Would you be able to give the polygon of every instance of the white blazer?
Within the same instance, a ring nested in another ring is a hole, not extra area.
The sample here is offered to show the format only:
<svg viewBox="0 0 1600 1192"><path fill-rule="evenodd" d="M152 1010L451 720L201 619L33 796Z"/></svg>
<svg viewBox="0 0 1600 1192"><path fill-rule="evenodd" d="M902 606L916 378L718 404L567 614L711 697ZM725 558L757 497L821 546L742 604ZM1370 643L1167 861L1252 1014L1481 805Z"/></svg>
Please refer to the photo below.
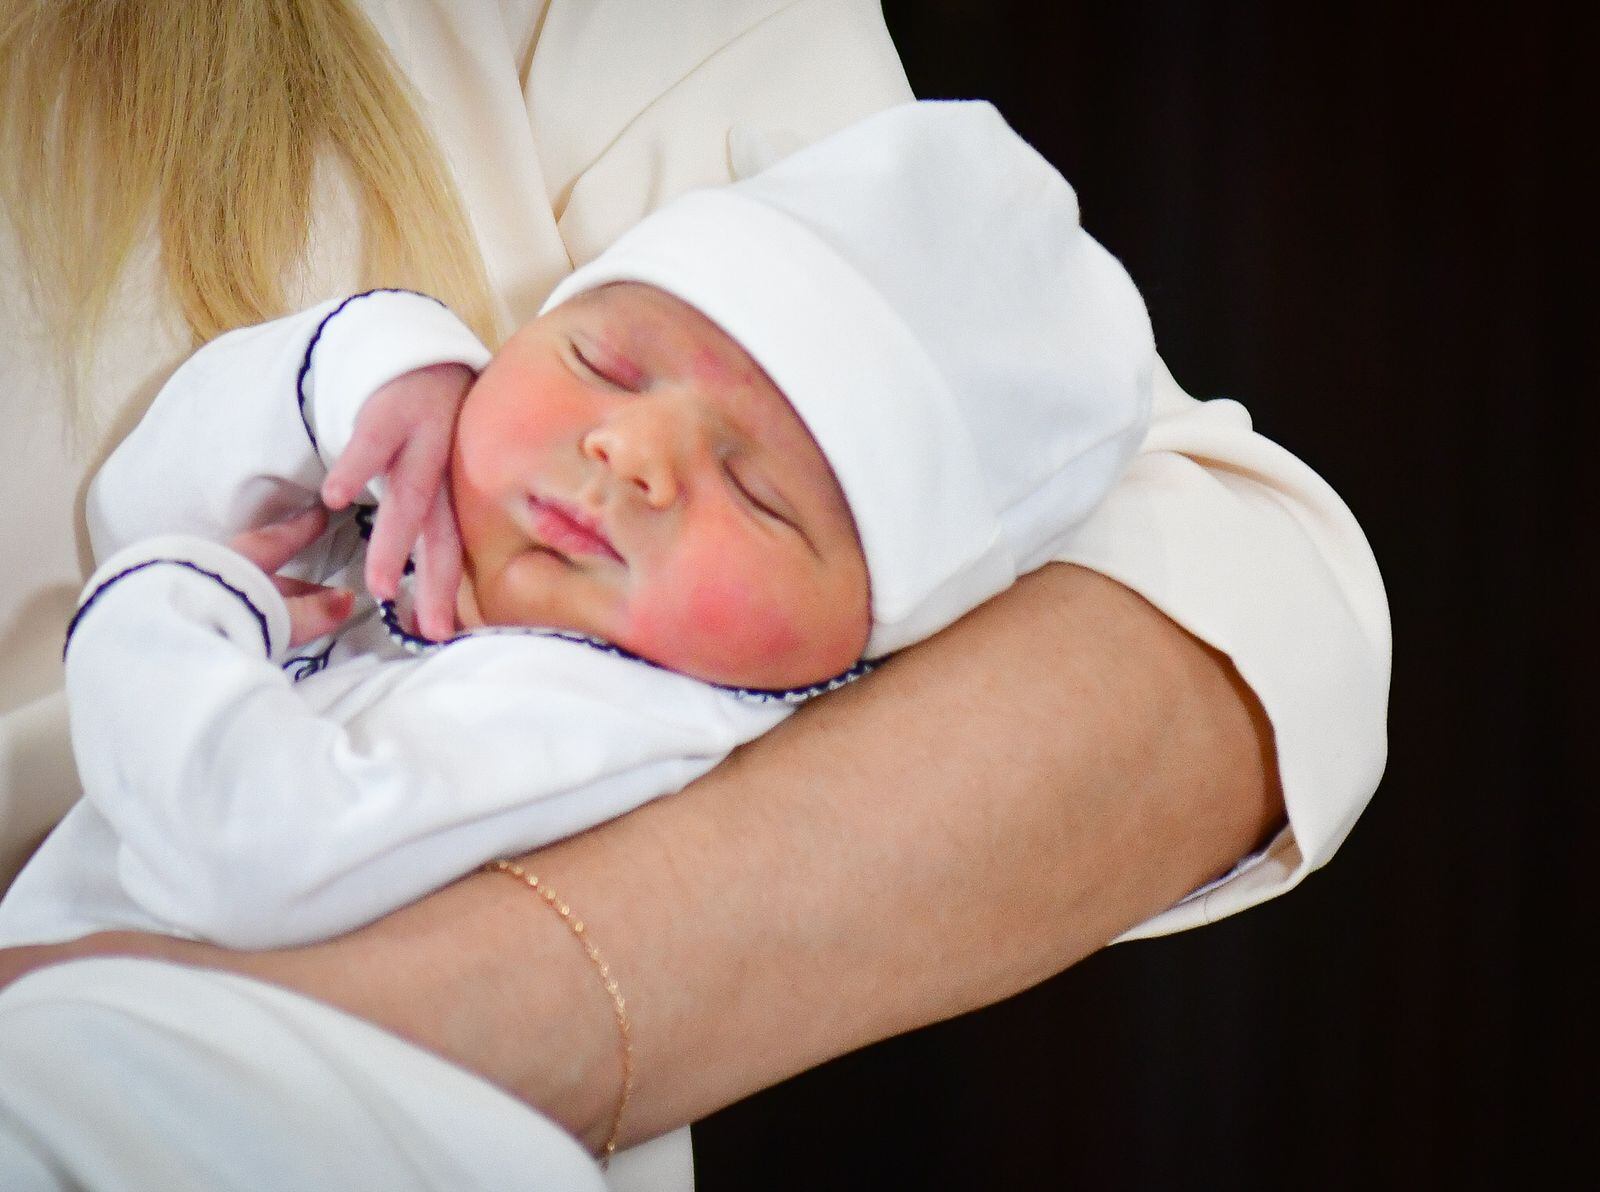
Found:
<svg viewBox="0 0 1600 1192"><path fill-rule="evenodd" d="M415 91L460 187L507 327L530 318L555 282L664 200L690 188L729 180L738 145L799 146L911 94L873 0L368 0L363 2ZM1154 935L1211 921L1287 890L1331 856L1370 797L1383 767L1390 646L1387 606L1379 573L1358 525L1334 492L1293 455L1253 433L1247 411L1232 401L1197 402L1166 375L1159 378L1152 429L1128 473L1063 554L1136 590L1185 629L1230 657L1263 706L1273 728L1289 823L1264 851L1127 935ZM189 350L175 314L159 304L152 259L133 271L86 388L101 424L75 441L66 435L44 349L14 284L0 291L0 392L38 394L0 436L0 503L11 510L0 536L0 705L0 846L1 870L76 796L59 701L59 639L84 573L76 500L84 478ZM320 195L317 272L295 297L304 305L354 288L354 207L333 176ZM656 1149L639 1187L688 1188L687 1142ZM0 1051L9 1015L33 989L58 989L83 965L25 981L0 1000ZM617 1163L612 1186L625 1186L629 1164ZM358 1098L365 1083L336 1085ZM118 1014L128 1031L138 1016Z"/></svg>

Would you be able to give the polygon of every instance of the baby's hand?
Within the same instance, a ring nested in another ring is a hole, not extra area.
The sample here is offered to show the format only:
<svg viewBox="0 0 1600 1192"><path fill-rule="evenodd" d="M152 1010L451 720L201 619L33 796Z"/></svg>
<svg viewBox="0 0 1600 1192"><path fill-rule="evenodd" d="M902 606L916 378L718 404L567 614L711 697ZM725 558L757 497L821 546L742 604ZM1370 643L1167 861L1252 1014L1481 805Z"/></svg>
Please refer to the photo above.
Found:
<svg viewBox="0 0 1600 1192"><path fill-rule="evenodd" d="M284 597L291 618L290 647L297 647L337 629L349 618L355 594L346 589L328 587L279 575L277 571L324 533L328 520L327 510L313 507L289 519L246 531L234 537L228 545L264 571Z"/></svg>
<svg viewBox="0 0 1600 1192"><path fill-rule="evenodd" d="M344 509L374 476L383 475L386 486L368 546L365 578L371 592L380 599L394 599L407 558L416 549L416 615L420 634L438 641L450 636L456 629L455 602L462 571L462 550L449 498L447 475L456 414L475 374L463 364L440 364L408 373L382 387L361 407L350 443L328 473L320 494L329 509Z"/></svg>

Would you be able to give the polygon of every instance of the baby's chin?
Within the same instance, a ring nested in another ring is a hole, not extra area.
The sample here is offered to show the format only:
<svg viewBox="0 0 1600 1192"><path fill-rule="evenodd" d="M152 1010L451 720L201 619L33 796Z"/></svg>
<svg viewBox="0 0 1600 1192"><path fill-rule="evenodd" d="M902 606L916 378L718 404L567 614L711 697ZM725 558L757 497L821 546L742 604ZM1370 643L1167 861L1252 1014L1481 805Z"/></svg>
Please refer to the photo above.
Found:
<svg viewBox="0 0 1600 1192"><path fill-rule="evenodd" d="M504 563L475 572L469 562L458 588L455 611L458 624L465 630L487 627L518 627L564 631L604 640L612 640L597 623L581 617L576 619L566 616L549 599L535 599L534 594L540 591L548 570L564 571L568 565L552 552L536 550L525 552Z"/></svg>

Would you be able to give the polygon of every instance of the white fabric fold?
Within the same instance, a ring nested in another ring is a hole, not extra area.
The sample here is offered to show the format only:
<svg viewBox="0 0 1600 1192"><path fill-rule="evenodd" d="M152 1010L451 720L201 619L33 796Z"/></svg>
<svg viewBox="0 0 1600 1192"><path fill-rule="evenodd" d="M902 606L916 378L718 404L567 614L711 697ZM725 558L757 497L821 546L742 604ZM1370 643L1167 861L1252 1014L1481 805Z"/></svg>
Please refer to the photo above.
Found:
<svg viewBox="0 0 1600 1192"><path fill-rule="evenodd" d="M581 1146L558 1126L482 1080L368 1024L282 989L226 974L127 958L78 961L31 974L0 993L0 1183L10 1192L340 1192L368 1188L397 1192L442 1192L447 1189L543 1188L574 1192L604 1192L607 1182Z"/></svg>

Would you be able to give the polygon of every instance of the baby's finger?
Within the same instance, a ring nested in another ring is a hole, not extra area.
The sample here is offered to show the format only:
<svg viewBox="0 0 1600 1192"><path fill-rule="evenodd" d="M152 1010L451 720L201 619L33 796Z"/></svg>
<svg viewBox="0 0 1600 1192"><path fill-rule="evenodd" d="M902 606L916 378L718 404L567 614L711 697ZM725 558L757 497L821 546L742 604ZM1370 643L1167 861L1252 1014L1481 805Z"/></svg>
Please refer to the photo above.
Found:
<svg viewBox="0 0 1600 1192"><path fill-rule="evenodd" d="M289 597L285 602L290 614L290 647L294 648L333 632L342 626L349 617L353 607L354 593L347 589L323 588L312 594Z"/></svg>
<svg viewBox="0 0 1600 1192"><path fill-rule="evenodd" d="M455 604L463 567L460 540L452 511L445 493L441 489L423 524L418 566L416 610L419 628L423 636L438 641L450 637L456 629Z"/></svg>
<svg viewBox="0 0 1600 1192"><path fill-rule="evenodd" d="M350 589L322 584L274 574L270 578L275 589L289 601L299 598L324 595L331 592L350 592Z"/></svg>
<svg viewBox="0 0 1600 1192"><path fill-rule="evenodd" d="M291 518L242 532L229 541L230 548L249 559L269 575L276 572L326 531L328 511L320 505L314 506Z"/></svg>
<svg viewBox="0 0 1600 1192"><path fill-rule="evenodd" d="M399 424L386 424L384 420L367 416L371 410L370 405L358 418L351 440L329 470L322 484L320 494L323 501L330 509L342 509L357 497L372 479L389 469L403 446L406 428Z"/></svg>
<svg viewBox="0 0 1600 1192"><path fill-rule="evenodd" d="M429 510L442 488L449 444L448 437L421 430L397 454L387 476L384 497L379 507L367 553L366 578L370 590L381 599L392 599L396 593L405 563L418 539Z"/></svg>
<svg viewBox="0 0 1600 1192"><path fill-rule="evenodd" d="M369 590L380 599L386 600L395 598L404 568L416 541L423 508L409 486L390 484L378 509L367 548L365 577Z"/></svg>
<svg viewBox="0 0 1600 1192"><path fill-rule="evenodd" d="M329 590L325 585L274 574L271 578L273 585L278 592L287 598L298 597Z"/></svg>

